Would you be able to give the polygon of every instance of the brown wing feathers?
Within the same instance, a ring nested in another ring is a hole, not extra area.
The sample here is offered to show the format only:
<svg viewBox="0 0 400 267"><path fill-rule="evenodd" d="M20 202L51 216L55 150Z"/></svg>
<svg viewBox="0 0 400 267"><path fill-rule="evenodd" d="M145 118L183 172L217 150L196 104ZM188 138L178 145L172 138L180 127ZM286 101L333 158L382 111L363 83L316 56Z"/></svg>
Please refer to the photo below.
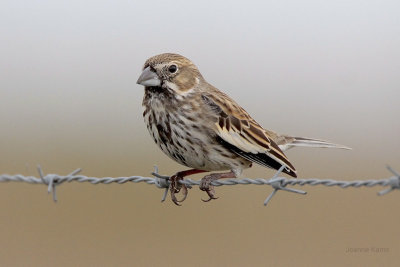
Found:
<svg viewBox="0 0 400 267"><path fill-rule="evenodd" d="M247 112L231 100L235 104L228 107L228 104L223 102L227 97L226 94L223 99L213 95L202 95L203 100L215 113L218 117L217 128L218 142L226 147L233 152L251 161L270 168L279 169L283 164L287 167L282 171L296 178L295 169L275 142L269 137L267 132L255 121L247 114Z"/></svg>

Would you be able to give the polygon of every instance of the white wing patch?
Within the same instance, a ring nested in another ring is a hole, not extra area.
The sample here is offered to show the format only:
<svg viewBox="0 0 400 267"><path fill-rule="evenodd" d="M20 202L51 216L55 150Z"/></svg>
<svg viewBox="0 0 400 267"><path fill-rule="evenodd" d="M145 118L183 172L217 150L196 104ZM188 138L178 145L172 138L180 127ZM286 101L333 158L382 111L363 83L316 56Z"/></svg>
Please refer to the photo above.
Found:
<svg viewBox="0 0 400 267"><path fill-rule="evenodd" d="M256 154L259 153L267 153L268 151L264 148L254 144L248 141L247 138L243 138L239 133L232 128L230 128L229 132L225 127L223 128L222 129L218 123L216 123L217 128L218 132L218 135L227 142L235 146L245 152ZM247 136L247 135L243 133L240 134Z"/></svg>

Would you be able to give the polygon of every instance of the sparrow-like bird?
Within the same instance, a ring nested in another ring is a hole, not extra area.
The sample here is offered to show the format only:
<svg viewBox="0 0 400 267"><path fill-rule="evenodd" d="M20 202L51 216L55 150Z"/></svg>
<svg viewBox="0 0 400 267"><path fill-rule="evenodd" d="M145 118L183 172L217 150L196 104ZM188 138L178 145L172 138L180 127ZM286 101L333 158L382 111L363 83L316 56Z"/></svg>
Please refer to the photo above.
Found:
<svg viewBox="0 0 400 267"><path fill-rule="evenodd" d="M193 169L178 172L170 178L171 200L178 205L187 197L187 188L178 182L186 176L203 172L229 170L222 173L213 173L202 178L200 185L200 189L207 192L209 197L208 201L216 198L211 181L223 178L236 178L241 174L243 169L251 167L253 162L276 170L284 166L283 172L293 177L297 177L295 169L283 152L288 149L296 146L338 148L349 149L346 147L321 140L283 135L264 129L239 105L227 95L208 83L203 77L198 69L189 59L177 54L165 53L150 58L145 62L142 73L137 81L138 84L145 86L145 93L143 101L144 112L143 117L151 136L164 153L179 163ZM175 196L182 188L184 196L182 200L178 200Z"/></svg>

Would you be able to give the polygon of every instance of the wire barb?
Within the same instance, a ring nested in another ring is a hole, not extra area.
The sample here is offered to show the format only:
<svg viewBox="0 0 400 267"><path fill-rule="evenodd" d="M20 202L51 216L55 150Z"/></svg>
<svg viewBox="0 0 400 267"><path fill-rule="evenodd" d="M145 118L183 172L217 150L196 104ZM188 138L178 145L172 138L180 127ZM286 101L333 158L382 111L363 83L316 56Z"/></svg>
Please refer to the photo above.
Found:
<svg viewBox="0 0 400 267"><path fill-rule="evenodd" d="M58 201L56 191L56 187L59 183L58 182L59 180L58 175L54 174L49 174L45 176L44 175L42 167L39 165L37 165L37 169L39 174L39 176L43 184L48 185L47 191L48 193L52 193L53 201L56 202ZM80 172L83 169L79 168L75 170L67 175L67 177L74 176Z"/></svg>
<svg viewBox="0 0 400 267"><path fill-rule="evenodd" d="M50 193L52 192L53 200L55 202L57 202L56 188L56 184L54 181L54 176L48 175L44 176L43 170L42 169L40 165L38 165L37 168L39 175L43 183L43 184L48 185L48 187L47 192Z"/></svg>
<svg viewBox="0 0 400 267"><path fill-rule="evenodd" d="M394 176L389 178L389 182L390 188L385 189L377 193L380 196L384 195L394 190L395 189L400 189L400 174L398 173L393 169L389 166L386 166L389 171L393 174L394 174Z"/></svg>
<svg viewBox="0 0 400 267"><path fill-rule="evenodd" d="M284 170L285 166L281 166L281 167L269 181L271 186L274 188L273 192L268 196L264 202L264 206L268 206L267 205L272 198L277 192L279 190L301 194L306 194L308 193L304 191L291 188L286 188L286 184L281 183L286 179L284 178L280 178L278 177L280 173Z"/></svg>
<svg viewBox="0 0 400 267"><path fill-rule="evenodd" d="M156 177L155 180L155 185L159 188L165 188L161 201L162 202L164 202L165 201L168 194L169 186L169 176L163 176L158 174L158 167L156 166L154 166L154 172L151 173L152 175Z"/></svg>
<svg viewBox="0 0 400 267"><path fill-rule="evenodd" d="M247 178L239 179L226 179L213 181L211 184L215 186L232 185L246 185L250 184L259 185L269 185L274 189L264 202L266 206L279 189L280 190L300 194L306 194L305 191L287 187L287 185L296 185L303 186L307 185L314 186L321 185L329 187L336 186L343 188L356 187L354 188L378 186L389 187L377 193L382 196L396 189L400 189L400 174L387 165L387 169L395 176L386 179L368 180L342 181L338 181L330 179L291 179L278 176L283 172L283 167L279 169L271 179L251 179ZM34 184L46 184L48 193L52 193L54 202L57 202L56 187L65 182L88 182L94 184L105 184L116 183L121 184L129 182L137 183L142 182L155 185L159 188L165 189L161 201L165 201L168 193L169 182L170 176L165 176L158 173L159 169L155 166L152 175L156 178L138 176L122 177L106 177L100 178L77 175L82 169L77 169L65 176L54 174L50 174L44 175L41 167L39 164L37 167L39 178L31 176L15 175L8 175L6 174L0 175L0 182L24 182ZM186 179L178 182L189 187L195 185L199 185L201 181Z"/></svg>

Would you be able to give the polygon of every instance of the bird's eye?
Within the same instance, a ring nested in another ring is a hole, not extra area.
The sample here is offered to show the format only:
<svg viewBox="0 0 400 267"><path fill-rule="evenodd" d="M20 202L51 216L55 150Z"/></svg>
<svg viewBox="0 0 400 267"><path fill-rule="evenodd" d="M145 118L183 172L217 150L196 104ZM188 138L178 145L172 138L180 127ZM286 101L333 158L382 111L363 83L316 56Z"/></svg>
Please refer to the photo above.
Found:
<svg viewBox="0 0 400 267"><path fill-rule="evenodd" d="M168 71L171 73L175 73L177 70L178 69L176 65L171 65L170 67L169 65Z"/></svg>

